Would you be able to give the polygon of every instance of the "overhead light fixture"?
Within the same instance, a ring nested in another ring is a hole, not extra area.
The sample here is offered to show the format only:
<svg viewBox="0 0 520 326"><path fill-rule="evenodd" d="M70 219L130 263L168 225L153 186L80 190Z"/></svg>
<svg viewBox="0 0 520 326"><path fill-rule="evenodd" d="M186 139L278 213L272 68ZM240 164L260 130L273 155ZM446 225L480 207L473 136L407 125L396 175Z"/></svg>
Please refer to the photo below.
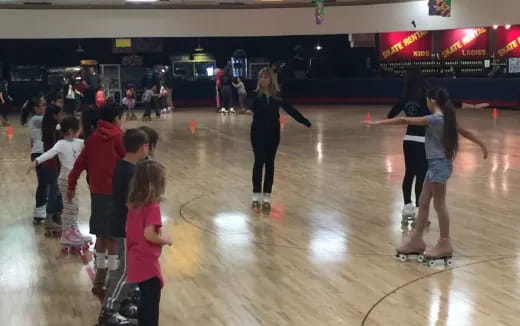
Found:
<svg viewBox="0 0 520 326"><path fill-rule="evenodd" d="M508 31L511 27L511 25L510 24L506 25L505 26L505 27Z"/></svg>
<svg viewBox="0 0 520 326"><path fill-rule="evenodd" d="M317 51L320 51L324 48L319 44L317 44L315 48Z"/></svg>
<svg viewBox="0 0 520 326"><path fill-rule="evenodd" d="M499 25L495 24L494 26L493 24L493 29L496 30L498 29Z"/></svg>
<svg viewBox="0 0 520 326"><path fill-rule="evenodd" d="M150 3L157 2L160 0L125 0L126 2L133 3Z"/></svg>
<svg viewBox="0 0 520 326"><path fill-rule="evenodd" d="M201 45L200 38L198 38L198 44L197 48L194 49L195 52L200 52L204 51L204 50Z"/></svg>

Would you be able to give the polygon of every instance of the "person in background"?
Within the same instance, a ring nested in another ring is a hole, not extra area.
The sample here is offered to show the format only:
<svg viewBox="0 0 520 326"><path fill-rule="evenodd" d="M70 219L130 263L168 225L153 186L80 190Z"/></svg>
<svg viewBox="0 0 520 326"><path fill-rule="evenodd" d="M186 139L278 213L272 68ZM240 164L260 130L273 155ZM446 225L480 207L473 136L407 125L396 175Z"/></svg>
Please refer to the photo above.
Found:
<svg viewBox="0 0 520 326"><path fill-rule="evenodd" d="M235 82L233 84L234 87L237 88L239 104L240 105L241 113L246 113L247 109L247 103L246 105L247 95L247 91L245 86L243 82L240 77L237 77Z"/></svg>
<svg viewBox="0 0 520 326"><path fill-rule="evenodd" d="M221 68L216 68L215 73L215 79L216 99L216 111L219 113L222 107L222 76L224 72Z"/></svg>
<svg viewBox="0 0 520 326"><path fill-rule="evenodd" d="M173 94L174 82L173 75L171 69L167 69L164 76L164 84L166 88L167 92L166 97L166 101L168 112L176 111L173 102Z"/></svg>
<svg viewBox="0 0 520 326"><path fill-rule="evenodd" d="M8 89L8 81L4 80L3 79L0 83L0 119L3 126L4 126L8 125L8 114L9 104L13 102L13 99L10 97Z"/></svg>
<svg viewBox="0 0 520 326"><path fill-rule="evenodd" d="M22 126L28 124L31 150L31 162L33 160L44 152L44 145L42 139L42 126L43 116L47 107L46 99L41 96L38 96L26 102L22 108L22 112L20 120ZM33 223L36 225L44 221L47 216L46 208L47 198L47 181L45 173L42 172L42 167L38 166L36 169L37 179L38 180L35 195L36 204L33 215Z"/></svg>
<svg viewBox="0 0 520 326"><path fill-rule="evenodd" d="M224 72L221 79L222 83L222 94L223 100L222 107L220 111L222 113L235 113L235 111L233 107L233 99L232 78L231 71L228 65L224 71ZM229 112L228 110L229 107Z"/></svg>
<svg viewBox="0 0 520 326"><path fill-rule="evenodd" d="M103 87L99 87L97 91L95 97L95 104L98 109L102 107L106 103L106 99L104 89Z"/></svg>
<svg viewBox="0 0 520 326"><path fill-rule="evenodd" d="M126 119L129 120L136 120L137 118L134 111L135 109L135 88L131 85L127 90L125 96L123 100L123 103L126 107L128 111L127 112Z"/></svg>
<svg viewBox="0 0 520 326"><path fill-rule="evenodd" d="M158 97L159 99L158 89L157 85L153 85L153 86L145 91L142 96L142 101L144 104L145 112L143 116L143 120L146 121L150 121L151 119L151 112L152 108L155 110L156 116L159 120L160 116L160 112L158 106Z"/></svg>

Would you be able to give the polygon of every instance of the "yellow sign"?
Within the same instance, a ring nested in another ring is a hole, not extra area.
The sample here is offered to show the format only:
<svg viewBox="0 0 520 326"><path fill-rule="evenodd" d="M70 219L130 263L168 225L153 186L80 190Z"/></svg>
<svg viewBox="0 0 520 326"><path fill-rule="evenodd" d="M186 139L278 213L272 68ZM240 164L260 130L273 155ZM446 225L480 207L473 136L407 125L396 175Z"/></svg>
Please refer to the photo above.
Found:
<svg viewBox="0 0 520 326"><path fill-rule="evenodd" d="M118 48L131 48L132 46L132 40L130 39L115 39L115 47Z"/></svg>

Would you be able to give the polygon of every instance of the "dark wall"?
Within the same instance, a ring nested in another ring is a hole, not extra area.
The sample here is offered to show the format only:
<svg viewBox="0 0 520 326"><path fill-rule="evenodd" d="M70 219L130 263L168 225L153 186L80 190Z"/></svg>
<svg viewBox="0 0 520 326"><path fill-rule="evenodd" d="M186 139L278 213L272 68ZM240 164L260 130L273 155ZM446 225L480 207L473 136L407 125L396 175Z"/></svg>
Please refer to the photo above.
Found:
<svg viewBox="0 0 520 326"><path fill-rule="evenodd" d="M377 57L376 49L351 49L349 43L347 35L330 35L326 36L256 37L201 38L200 42L205 51L212 53L215 57L219 66L223 66L235 49L244 49L250 57L266 58L274 61L279 60L285 61L294 56L293 47L298 44L302 46L304 57L307 63L311 57L321 57L325 64L324 69L321 73L329 77L345 77L358 75L363 67L367 56ZM81 45L85 52L80 54L75 51L78 47L78 40L72 39L9 40L0 40L0 62L7 66L11 64L44 64L50 66L71 66L78 65L80 59L94 59L101 63L110 63L119 64L124 54L112 54L112 39L81 39ZM192 53L198 44L198 38L164 38L164 53L152 54L143 54L145 66L152 66L156 64L169 64L169 55L188 53ZM318 42L324 49L320 52L315 51L315 47Z"/></svg>

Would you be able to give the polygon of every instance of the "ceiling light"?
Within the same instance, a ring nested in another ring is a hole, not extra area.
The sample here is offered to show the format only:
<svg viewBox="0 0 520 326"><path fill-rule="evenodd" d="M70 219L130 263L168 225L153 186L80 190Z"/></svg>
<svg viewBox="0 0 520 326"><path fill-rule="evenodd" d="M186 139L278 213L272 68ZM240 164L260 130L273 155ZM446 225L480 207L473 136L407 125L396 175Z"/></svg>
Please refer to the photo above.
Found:
<svg viewBox="0 0 520 326"><path fill-rule="evenodd" d="M317 51L321 51L323 48L319 43L318 45L315 46L317 47L315 47Z"/></svg>
<svg viewBox="0 0 520 326"><path fill-rule="evenodd" d="M126 2L135 3L150 3L160 1L158 0L125 0Z"/></svg>

